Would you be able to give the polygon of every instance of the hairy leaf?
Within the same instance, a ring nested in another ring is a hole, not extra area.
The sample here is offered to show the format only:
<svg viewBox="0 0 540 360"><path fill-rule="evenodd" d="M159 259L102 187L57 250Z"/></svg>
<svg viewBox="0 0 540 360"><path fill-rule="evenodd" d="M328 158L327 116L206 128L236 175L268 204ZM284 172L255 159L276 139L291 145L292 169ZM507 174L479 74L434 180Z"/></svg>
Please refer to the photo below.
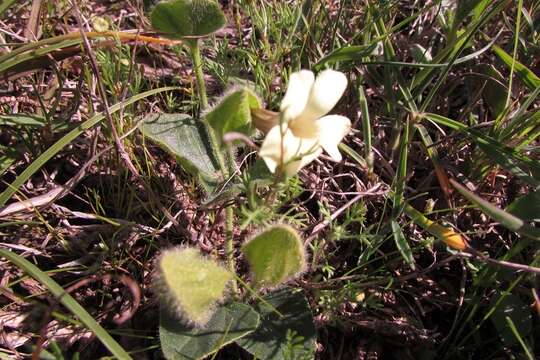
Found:
<svg viewBox="0 0 540 360"><path fill-rule="evenodd" d="M308 302L301 291L289 288L284 288L262 297L265 301L258 301L254 306L255 310L261 315L261 323L257 330L237 341L237 344L258 358L266 360L303 359L313 359L315 355L316 332L311 311Z"/></svg>
<svg viewBox="0 0 540 360"><path fill-rule="evenodd" d="M209 321L217 303L224 300L224 294L227 284L233 277L231 273L215 262L204 258L197 249L191 248L167 250L159 261L159 284L168 296L172 307L177 309L187 320L198 325L203 325Z"/></svg>
<svg viewBox="0 0 540 360"><path fill-rule="evenodd" d="M284 282L295 276L304 270L306 260L306 256L303 244L301 239L297 232L289 226L283 225L278 225L266 229L248 242L241 248L250 266L253 276L253 282L258 286L274 286Z"/></svg>
<svg viewBox="0 0 540 360"><path fill-rule="evenodd" d="M193 328L176 319L174 315L167 306L161 306L160 315L160 325L159 330L162 349L165 356L168 360L191 360L204 358L217 351L222 347L254 331L259 325L259 314L253 310L250 306L239 303L232 303L218 309L204 328Z"/></svg>
<svg viewBox="0 0 540 360"><path fill-rule="evenodd" d="M240 132L248 135L252 132L251 119L251 108L260 108L261 104L255 94L248 89L243 89L232 92L222 99L220 103L209 112L206 116L206 120L214 130L220 142L226 132Z"/></svg>
<svg viewBox="0 0 540 360"><path fill-rule="evenodd" d="M162 1L155 6L150 15L152 26L158 31L163 33L170 38L179 39L186 37L200 37L209 35L215 32L224 26L226 22L225 17L217 2L210 0L172 0L168 1Z"/></svg>
<svg viewBox="0 0 540 360"><path fill-rule="evenodd" d="M207 132L202 122L196 120L185 114L150 114L144 120L140 128L141 132L165 150L174 156L185 169L200 180L200 183L207 192L211 192L220 180L220 174L216 156L213 152Z"/></svg>

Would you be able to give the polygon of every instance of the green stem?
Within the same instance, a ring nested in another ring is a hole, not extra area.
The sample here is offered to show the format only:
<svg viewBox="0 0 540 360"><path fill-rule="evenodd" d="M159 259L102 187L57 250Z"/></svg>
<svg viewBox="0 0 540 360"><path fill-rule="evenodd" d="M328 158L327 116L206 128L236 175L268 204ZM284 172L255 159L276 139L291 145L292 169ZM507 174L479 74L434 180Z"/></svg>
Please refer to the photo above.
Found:
<svg viewBox="0 0 540 360"><path fill-rule="evenodd" d="M229 269L234 275L236 272L235 266L236 267L234 255L233 233L234 227L234 214L233 209L230 205L226 209L226 249ZM232 293L237 295L238 287L236 281L234 281L232 285Z"/></svg>
<svg viewBox="0 0 540 360"><path fill-rule="evenodd" d="M187 42L190 48L195 74L197 83L197 87L200 103L200 109L205 111L208 107L208 100L204 78L203 67L198 40L191 40ZM224 179L228 179L234 170L232 167L233 158L231 153L229 152L227 164L221 151L221 147L213 128L207 122L206 125L213 150L218 162L219 167ZM234 216L233 207L226 207L226 248L229 270L235 275L235 266L233 234L234 226ZM237 293L238 287L235 279L233 283L233 294ZM227 168L228 162L232 169Z"/></svg>
<svg viewBox="0 0 540 360"><path fill-rule="evenodd" d="M200 102L200 109L204 110L208 108L208 101L203 71L203 67L198 40L188 40L187 43L189 46L191 53L197 84L197 88ZM217 159L218 165L222 174L225 179L229 178L229 173L223 155L220 151L220 144L212 127L206 123L206 126L211 143L211 146Z"/></svg>
<svg viewBox="0 0 540 360"><path fill-rule="evenodd" d="M204 78L203 67L198 40L188 41L191 53L197 84L198 93L200 100L200 106L201 110L205 110L208 106L208 101L205 83Z"/></svg>

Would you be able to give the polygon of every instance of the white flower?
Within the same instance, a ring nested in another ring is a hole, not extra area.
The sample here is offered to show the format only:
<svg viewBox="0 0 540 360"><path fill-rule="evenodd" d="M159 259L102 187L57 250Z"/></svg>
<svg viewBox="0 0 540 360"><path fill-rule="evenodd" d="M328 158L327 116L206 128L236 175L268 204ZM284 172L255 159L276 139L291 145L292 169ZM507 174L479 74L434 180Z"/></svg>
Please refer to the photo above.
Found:
<svg viewBox="0 0 540 360"><path fill-rule="evenodd" d="M322 71L316 79L311 71L303 70L291 74L288 87L280 107L282 120L282 124L273 126L267 134L259 153L264 160L269 169L273 172L280 166L287 176L295 175L302 167L308 164L320 155L323 149L334 161L341 161L342 158L337 146L350 129L351 123L347 117L336 115L326 115L337 103L345 91L347 84L347 78L343 73L331 70Z"/></svg>

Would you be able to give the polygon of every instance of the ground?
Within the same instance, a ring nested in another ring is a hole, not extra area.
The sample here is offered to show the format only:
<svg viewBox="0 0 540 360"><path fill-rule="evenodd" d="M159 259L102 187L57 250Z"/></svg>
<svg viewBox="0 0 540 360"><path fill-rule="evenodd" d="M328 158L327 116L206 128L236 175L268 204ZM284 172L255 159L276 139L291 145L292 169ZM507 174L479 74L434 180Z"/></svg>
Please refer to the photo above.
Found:
<svg viewBox="0 0 540 360"><path fill-rule="evenodd" d="M21 255L57 282L136 359L162 358L158 336L159 302L156 286L156 260L165 248L194 245L210 258L227 261L226 207L234 208L233 234L237 272L247 279L250 273L239 247L264 225L285 222L300 232L309 256L306 271L286 285L302 289L308 300L317 326L317 359L533 359L537 347L540 307L537 295L540 168L538 145L540 122L540 4L536 1L308 1L250 0L220 1L228 23L214 35L201 39L205 78L211 107L240 79L249 81L266 109L277 112L291 73L300 69L323 70L326 66L346 73L349 86L333 112L352 120L352 129L340 147L344 160L336 164L325 154L282 183L255 186L254 201L243 191L229 199L213 199L182 164L143 136L137 128L147 113L186 113L198 118L201 109L193 67L186 47L153 31L148 16L152 1L51 1L12 1L0 3L0 191L0 248ZM48 291L47 285L15 262L0 259L0 356L4 358L38 358L41 349L66 358L94 359L111 355L97 337ZM405 209L405 202L437 224L462 236L468 247L458 249ZM257 154L245 145L234 154L239 171L233 182L257 162ZM234 343L219 351L218 359L253 358ZM88 34L88 46L82 46L80 31L100 31L104 20L109 31L124 32L114 38ZM22 42L56 47L52 52L20 51ZM167 85L178 88L136 97ZM262 133L253 137L255 147L261 146ZM143 41L133 41L137 34L147 36ZM103 111L102 120L89 123Z"/></svg>

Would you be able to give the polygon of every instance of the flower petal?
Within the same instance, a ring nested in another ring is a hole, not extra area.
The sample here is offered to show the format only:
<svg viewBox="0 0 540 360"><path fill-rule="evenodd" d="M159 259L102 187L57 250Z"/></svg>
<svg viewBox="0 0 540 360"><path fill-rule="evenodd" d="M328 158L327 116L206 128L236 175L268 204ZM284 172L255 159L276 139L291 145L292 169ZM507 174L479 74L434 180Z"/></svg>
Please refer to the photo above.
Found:
<svg viewBox="0 0 540 360"><path fill-rule="evenodd" d="M294 136L288 128L282 135L279 125L272 128L268 133L260 149L259 154L264 160L270 171L274 173L279 166L283 165L283 169L288 177L295 174L304 166L308 164L321 154L322 150L316 139L304 139Z"/></svg>
<svg viewBox="0 0 540 360"><path fill-rule="evenodd" d="M286 122L299 116L303 111L307 103L314 81L314 73L308 70L300 70L302 71L295 72L291 74L285 95L280 105L280 109L284 114L284 121Z"/></svg>
<svg viewBox="0 0 540 360"><path fill-rule="evenodd" d="M341 161L342 157L338 149L338 145L351 129L351 121L346 117L338 115L329 115L321 118L316 121L319 135L319 143L332 159L336 161Z"/></svg>
<svg viewBox="0 0 540 360"><path fill-rule="evenodd" d="M347 86L347 78L343 73L332 70L323 70L317 77L311 89L308 100L303 112L294 120L291 126L296 136L307 137L316 137L315 128L313 122L326 114L335 106L343 94Z"/></svg>
<svg viewBox="0 0 540 360"><path fill-rule="evenodd" d="M280 126L278 125L271 128L267 134L263 142L259 151L259 154L263 159L271 172L274 173L276 169L280 162L281 144L281 135Z"/></svg>

